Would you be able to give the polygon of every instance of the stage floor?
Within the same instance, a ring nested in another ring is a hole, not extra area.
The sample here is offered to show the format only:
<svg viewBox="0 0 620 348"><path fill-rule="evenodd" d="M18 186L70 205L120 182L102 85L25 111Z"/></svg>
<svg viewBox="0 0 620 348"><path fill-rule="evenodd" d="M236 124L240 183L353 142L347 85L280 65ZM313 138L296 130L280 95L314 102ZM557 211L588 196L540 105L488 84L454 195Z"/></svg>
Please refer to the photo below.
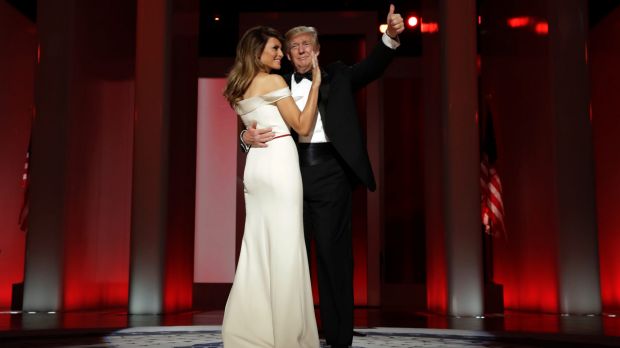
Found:
<svg viewBox="0 0 620 348"><path fill-rule="evenodd" d="M620 347L620 319L612 315L594 316L565 316L508 312L502 315L494 315L481 318L457 318L397 309L362 308L355 311L355 330L364 336L354 336L353 347L363 348L370 347L491 347L495 348L506 347L515 348L538 347ZM223 311L192 312L162 315L128 315L122 311L93 312L45 313L20 313L0 312L0 347L76 347L91 348L116 347L222 347L220 333Z"/></svg>

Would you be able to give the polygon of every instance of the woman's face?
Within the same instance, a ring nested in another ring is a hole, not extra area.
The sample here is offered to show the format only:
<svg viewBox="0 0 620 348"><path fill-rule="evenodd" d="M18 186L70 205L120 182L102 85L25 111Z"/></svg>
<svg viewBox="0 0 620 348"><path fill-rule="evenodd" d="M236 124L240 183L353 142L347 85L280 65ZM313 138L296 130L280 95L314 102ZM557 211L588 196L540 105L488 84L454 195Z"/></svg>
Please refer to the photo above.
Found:
<svg viewBox="0 0 620 348"><path fill-rule="evenodd" d="M268 72L273 69L279 70L281 67L281 60L283 56L282 45L278 39L272 37L269 38L261 55L260 60L266 68Z"/></svg>

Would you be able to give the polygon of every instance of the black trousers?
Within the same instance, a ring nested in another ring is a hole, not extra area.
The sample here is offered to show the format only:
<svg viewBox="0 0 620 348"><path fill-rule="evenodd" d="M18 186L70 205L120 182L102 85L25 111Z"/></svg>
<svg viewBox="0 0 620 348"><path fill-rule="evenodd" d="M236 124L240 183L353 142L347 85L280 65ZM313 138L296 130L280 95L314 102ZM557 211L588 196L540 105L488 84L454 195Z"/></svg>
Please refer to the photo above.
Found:
<svg viewBox="0 0 620 348"><path fill-rule="evenodd" d="M353 265L351 221L352 217L352 185L341 161L333 158L324 162L310 166L302 166L301 170L304 195L304 232L309 256L311 240L314 240L316 248L321 320L324 334L327 344L337 346L341 345L348 346L352 344L353 324Z"/></svg>

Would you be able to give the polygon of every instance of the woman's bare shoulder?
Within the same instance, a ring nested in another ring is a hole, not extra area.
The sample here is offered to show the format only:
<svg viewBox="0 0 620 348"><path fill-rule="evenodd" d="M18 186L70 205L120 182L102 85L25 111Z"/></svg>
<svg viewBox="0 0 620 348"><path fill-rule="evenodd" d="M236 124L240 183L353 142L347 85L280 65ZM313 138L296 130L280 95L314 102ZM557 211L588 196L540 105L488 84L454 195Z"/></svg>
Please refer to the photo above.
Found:
<svg viewBox="0 0 620 348"><path fill-rule="evenodd" d="M264 95L283 88L288 87L285 81L280 75L274 74L267 74L263 75L259 75L255 77L250 86L246 92L243 98L250 98L256 96Z"/></svg>

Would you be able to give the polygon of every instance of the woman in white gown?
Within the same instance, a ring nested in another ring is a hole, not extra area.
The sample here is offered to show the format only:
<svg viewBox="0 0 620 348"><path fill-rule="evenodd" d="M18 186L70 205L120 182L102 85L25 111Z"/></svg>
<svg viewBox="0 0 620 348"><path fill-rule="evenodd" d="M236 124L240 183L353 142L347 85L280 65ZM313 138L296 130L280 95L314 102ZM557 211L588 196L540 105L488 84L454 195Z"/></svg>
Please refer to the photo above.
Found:
<svg viewBox="0 0 620 348"><path fill-rule="evenodd" d="M289 127L302 135L309 133L316 119L318 94L321 78L316 56L313 55L313 82L308 101L303 111L299 110L284 79L270 71L281 67L283 38L276 30L266 27L255 27L245 33L238 44L236 57L224 94L246 126L256 122L259 128L272 128L274 137L267 147L251 148L247 156L244 179L246 214L245 230L233 285L226 305L222 330L223 341L226 348L243 347L279 347L283 348L306 347L320 347L315 318L303 230L303 205L302 186L296 146L289 132Z"/></svg>

